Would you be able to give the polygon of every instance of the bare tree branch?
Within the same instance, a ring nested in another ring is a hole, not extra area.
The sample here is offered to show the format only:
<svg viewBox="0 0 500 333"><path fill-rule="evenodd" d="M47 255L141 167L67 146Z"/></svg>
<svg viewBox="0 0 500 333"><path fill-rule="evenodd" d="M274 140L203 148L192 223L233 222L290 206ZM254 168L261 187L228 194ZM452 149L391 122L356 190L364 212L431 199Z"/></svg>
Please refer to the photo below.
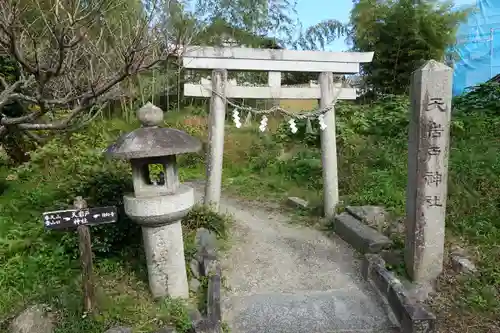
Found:
<svg viewBox="0 0 500 333"><path fill-rule="evenodd" d="M2 76L0 76L0 83L2 87L2 91L0 93L0 112L4 106L16 100L23 100L34 103L37 100L30 96L22 94L17 92L20 88L24 89L28 88L30 84L34 81L34 77L30 76L28 79L22 78L12 84L9 84L6 79Z"/></svg>
<svg viewBox="0 0 500 333"><path fill-rule="evenodd" d="M9 83L6 77L0 77L0 138L12 127L22 130L63 130L91 120L95 114L92 110L99 109L109 101L119 96L126 95L123 90L122 83L144 71L149 71L167 58L168 53L163 36L159 36L154 19L161 0L154 0L148 12L143 7L132 11L124 0L95 0L91 1L71 0L62 1L52 0L33 0L24 2L17 0L1 0L0 5L0 55L4 54L15 61L21 74L17 81ZM14 115L8 113L5 108L13 102L23 105L24 112ZM20 3L27 3L23 8Z"/></svg>
<svg viewBox="0 0 500 333"><path fill-rule="evenodd" d="M41 145L45 143L46 142L46 138L41 137L38 135L34 133L29 131L25 131L24 134L39 145Z"/></svg>

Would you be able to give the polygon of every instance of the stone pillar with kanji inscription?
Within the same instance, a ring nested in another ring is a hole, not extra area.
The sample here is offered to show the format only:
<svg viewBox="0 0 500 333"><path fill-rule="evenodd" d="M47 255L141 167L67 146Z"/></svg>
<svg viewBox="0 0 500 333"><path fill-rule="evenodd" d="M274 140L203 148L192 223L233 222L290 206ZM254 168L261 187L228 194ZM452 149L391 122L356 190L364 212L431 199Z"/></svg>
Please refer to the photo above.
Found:
<svg viewBox="0 0 500 333"><path fill-rule="evenodd" d="M430 60L420 68L413 73L411 89L411 109L409 135L408 168L408 177L406 207L406 226L405 259L407 272L414 282L418 284L432 283L442 272L445 234L445 225L450 124L451 116L452 79L453 72L451 68L434 60Z"/></svg>

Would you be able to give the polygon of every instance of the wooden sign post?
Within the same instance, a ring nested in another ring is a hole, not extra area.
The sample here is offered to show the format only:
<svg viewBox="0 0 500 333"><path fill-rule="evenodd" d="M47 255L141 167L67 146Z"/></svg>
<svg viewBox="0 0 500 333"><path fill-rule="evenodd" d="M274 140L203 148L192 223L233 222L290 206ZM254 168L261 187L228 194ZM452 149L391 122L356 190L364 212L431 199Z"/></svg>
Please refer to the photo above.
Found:
<svg viewBox="0 0 500 333"><path fill-rule="evenodd" d="M93 271L91 241L89 226L116 222L117 218L117 209L113 206L88 208L85 200L80 196L75 198L74 203L74 209L44 212L43 217L45 228L51 230L59 230L72 229L76 227L79 240L79 244L80 258L82 270L82 283L84 299L84 311L88 313L92 312L94 308L94 294Z"/></svg>

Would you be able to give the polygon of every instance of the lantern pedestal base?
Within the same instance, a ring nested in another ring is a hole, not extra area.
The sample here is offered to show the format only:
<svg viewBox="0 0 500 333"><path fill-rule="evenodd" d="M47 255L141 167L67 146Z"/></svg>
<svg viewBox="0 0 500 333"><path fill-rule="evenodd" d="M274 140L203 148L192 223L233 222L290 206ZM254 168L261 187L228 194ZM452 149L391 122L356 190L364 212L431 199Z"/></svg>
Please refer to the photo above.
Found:
<svg viewBox="0 0 500 333"><path fill-rule="evenodd" d="M169 296L173 298L189 298L189 289L185 261L181 222L177 222L158 227L142 227L145 251L147 262L149 284L153 297L164 297Z"/></svg>
<svg viewBox="0 0 500 333"><path fill-rule="evenodd" d="M130 194L124 195L124 205L125 213L135 222L141 225L147 262L149 284L153 296L158 297L189 298L189 291L185 261L181 219L187 214L194 204L194 191L190 186L180 185L176 193L169 195L147 196L137 196Z"/></svg>

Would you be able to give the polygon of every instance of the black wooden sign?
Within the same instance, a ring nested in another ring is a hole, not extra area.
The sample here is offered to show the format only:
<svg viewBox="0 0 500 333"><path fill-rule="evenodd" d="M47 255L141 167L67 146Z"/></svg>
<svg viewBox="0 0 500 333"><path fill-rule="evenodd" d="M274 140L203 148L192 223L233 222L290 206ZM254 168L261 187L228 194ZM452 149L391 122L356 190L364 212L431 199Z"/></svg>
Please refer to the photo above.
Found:
<svg viewBox="0 0 500 333"><path fill-rule="evenodd" d="M76 227L80 225L96 225L100 224L113 223L117 221L117 209L113 206L109 206L107 207L97 207L78 210L73 209L69 210L63 210L47 212L43 213L44 224L46 229L63 229Z"/></svg>

